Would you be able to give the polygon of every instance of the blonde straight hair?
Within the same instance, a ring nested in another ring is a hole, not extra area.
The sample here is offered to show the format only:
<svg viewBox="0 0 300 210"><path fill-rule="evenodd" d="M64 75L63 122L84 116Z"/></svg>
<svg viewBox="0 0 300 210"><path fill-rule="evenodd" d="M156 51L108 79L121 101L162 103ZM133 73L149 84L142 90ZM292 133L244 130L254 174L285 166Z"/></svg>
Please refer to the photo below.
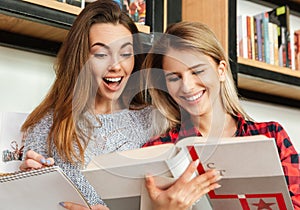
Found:
<svg viewBox="0 0 300 210"><path fill-rule="evenodd" d="M143 64L143 69L146 69L146 85L152 99L152 103L166 118L164 125L159 127L161 134L179 125L181 121L180 110L177 104L167 92L165 76L162 70L161 72L163 58L167 53L167 51L171 48L178 50L194 50L209 56L218 64L223 60L227 63L227 70L225 73L225 81L221 83L220 94L223 105L227 113L231 114L233 116L241 115L246 119L252 120L251 119L242 108L240 104L237 92L233 79L228 59L221 45L212 31L204 24L197 22L181 22L170 25L166 30L166 31L152 48L146 58Z"/></svg>

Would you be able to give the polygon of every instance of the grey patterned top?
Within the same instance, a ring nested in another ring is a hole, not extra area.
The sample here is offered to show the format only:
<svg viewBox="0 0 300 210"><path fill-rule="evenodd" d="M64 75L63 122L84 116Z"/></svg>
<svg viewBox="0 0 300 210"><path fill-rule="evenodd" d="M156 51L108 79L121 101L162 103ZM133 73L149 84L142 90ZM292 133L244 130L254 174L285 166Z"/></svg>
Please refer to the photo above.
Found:
<svg viewBox="0 0 300 210"><path fill-rule="evenodd" d="M89 114L84 115L92 122L93 126L92 137L85 152L85 163L84 168L89 163L92 157L98 155L115 151L127 150L141 147L151 136L152 131L151 124L151 115L152 107L147 107L141 110L124 110L110 114L102 114L96 115L97 119L93 116ZM67 175L74 183L83 194L90 205L100 204L104 204L100 197L80 172L82 166L78 163L72 164L61 159L53 145L53 156L56 165L60 166ZM49 113L38 123L33 128L29 130L25 140L24 155L30 149L42 155L47 158L47 137L53 122L53 114ZM84 124L78 125L81 129Z"/></svg>

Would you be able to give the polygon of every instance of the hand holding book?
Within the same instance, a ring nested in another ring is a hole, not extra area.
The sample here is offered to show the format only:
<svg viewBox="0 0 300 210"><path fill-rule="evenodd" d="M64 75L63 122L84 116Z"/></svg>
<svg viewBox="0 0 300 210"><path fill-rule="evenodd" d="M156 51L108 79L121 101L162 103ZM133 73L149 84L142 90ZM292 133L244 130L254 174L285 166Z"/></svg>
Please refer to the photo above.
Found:
<svg viewBox="0 0 300 210"><path fill-rule="evenodd" d="M167 189L163 190L156 186L154 178L151 176L146 176L146 186L154 208L167 210L168 209L172 210L177 209L187 209L203 196L210 191L222 187L217 183L221 178L220 173L216 170L211 170L205 173L195 177L194 175L196 171L199 164L199 158L198 160L191 162L186 170L178 180ZM181 199L176 197L181 196Z"/></svg>

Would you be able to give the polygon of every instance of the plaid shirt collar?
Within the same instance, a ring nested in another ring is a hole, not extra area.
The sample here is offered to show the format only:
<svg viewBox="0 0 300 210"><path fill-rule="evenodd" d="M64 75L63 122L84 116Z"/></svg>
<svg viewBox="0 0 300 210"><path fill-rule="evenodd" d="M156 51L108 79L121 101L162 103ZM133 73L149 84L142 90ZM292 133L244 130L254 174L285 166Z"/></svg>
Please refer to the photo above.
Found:
<svg viewBox="0 0 300 210"><path fill-rule="evenodd" d="M178 136L177 141L183 138L193 136L202 136L202 135L199 130L195 127L190 119L189 120L185 120L181 125L182 126L177 126L175 130L171 131L171 133L179 133L177 134ZM242 116L241 114L236 115L238 116L233 116L237 123L237 129L235 133L235 136L244 136L249 134L250 133L250 129L246 121Z"/></svg>

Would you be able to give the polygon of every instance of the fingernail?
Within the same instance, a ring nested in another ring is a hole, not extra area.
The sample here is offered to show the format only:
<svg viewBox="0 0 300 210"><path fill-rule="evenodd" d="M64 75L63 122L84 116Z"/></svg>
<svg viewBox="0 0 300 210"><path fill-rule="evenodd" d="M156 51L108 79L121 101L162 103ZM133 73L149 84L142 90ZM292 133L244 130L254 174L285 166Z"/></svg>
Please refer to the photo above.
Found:
<svg viewBox="0 0 300 210"><path fill-rule="evenodd" d="M51 161L50 160L46 160L47 165L50 165L51 163Z"/></svg>
<svg viewBox="0 0 300 210"><path fill-rule="evenodd" d="M216 179L216 181L218 181L222 179L222 176L220 175L218 175Z"/></svg>
<svg viewBox="0 0 300 210"><path fill-rule="evenodd" d="M196 161L195 159L194 166L197 167L198 167L200 161L199 160L198 158Z"/></svg>
<svg viewBox="0 0 300 210"><path fill-rule="evenodd" d="M39 161L43 164L47 163L46 162L46 160L44 158Z"/></svg>
<svg viewBox="0 0 300 210"><path fill-rule="evenodd" d="M215 189L217 189L221 187L220 183L219 185L218 183L215 187Z"/></svg>
<svg viewBox="0 0 300 210"><path fill-rule="evenodd" d="M63 202L59 202L59 205L65 208L65 203Z"/></svg>

